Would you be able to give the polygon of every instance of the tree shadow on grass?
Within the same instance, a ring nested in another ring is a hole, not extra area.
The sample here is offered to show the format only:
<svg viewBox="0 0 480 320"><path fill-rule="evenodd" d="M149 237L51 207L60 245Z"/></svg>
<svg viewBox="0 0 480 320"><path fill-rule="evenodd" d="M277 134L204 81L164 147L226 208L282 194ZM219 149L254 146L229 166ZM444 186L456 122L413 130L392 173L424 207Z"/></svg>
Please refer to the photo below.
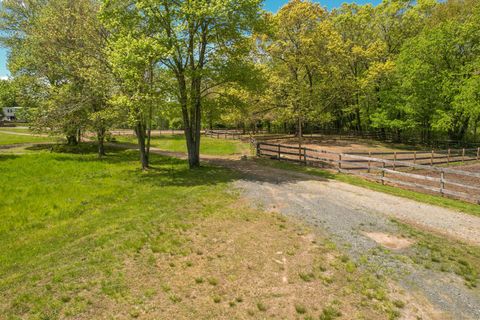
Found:
<svg viewBox="0 0 480 320"><path fill-rule="evenodd" d="M0 152L0 161L14 160L15 159L19 158L19 156L18 155L8 154L1 154Z"/></svg>
<svg viewBox="0 0 480 320"><path fill-rule="evenodd" d="M98 145L93 142L85 142L80 144L71 146L72 145L60 144L45 144L28 147L25 150L36 151L48 151L51 153L56 154L55 159L56 161L77 162L92 162L119 163L133 161L138 159L137 152L134 150L129 150L128 148L114 147L106 145L105 148L106 155L102 157L98 157ZM76 155L79 157L72 157L72 155ZM81 157L83 155L86 157Z"/></svg>
<svg viewBox="0 0 480 320"><path fill-rule="evenodd" d="M160 166L153 164L149 170L140 174L136 173L132 173L135 180L143 184L148 184L154 186L159 186L168 187L172 186L181 187L189 187L215 185L228 183L240 179L239 174L226 168L211 166L203 166L199 168L189 169L186 161L169 158L164 157L163 162Z"/></svg>
<svg viewBox="0 0 480 320"><path fill-rule="evenodd" d="M305 172L296 172L282 168L276 168L251 160L222 159L208 160L202 162L202 167L194 169L189 169L187 161L172 157L156 154L154 150L151 154L150 169L143 173L140 168L138 150L131 149L131 145L106 145L107 156L101 158L97 158L97 144L92 141L75 146L70 146L63 144L34 146L32 150L47 150L56 154L55 160L69 162L100 162L108 164L130 163L139 165L135 169L127 168L126 173L126 178L158 186L189 186L212 185L231 182L242 179L246 180L279 184L312 180L327 181L331 178L327 175L310 175Z"/></svg>

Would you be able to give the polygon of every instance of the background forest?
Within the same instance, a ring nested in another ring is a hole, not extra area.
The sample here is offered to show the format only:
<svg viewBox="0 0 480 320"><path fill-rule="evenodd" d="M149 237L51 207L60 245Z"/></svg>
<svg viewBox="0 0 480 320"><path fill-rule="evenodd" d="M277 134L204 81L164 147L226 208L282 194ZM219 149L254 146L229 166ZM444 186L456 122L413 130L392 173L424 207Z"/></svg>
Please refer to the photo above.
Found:
<svg viewBox="0 0 480 320"><path fill-rule="evenodd" d="M347 4L331 11L312 1L292 0L275 14L263 11L261 0L188 1L98 0L4 0L0 17L3 44L11 49L8 65L13 78L2 86L9 104L20 106L31 126L37 129L67 136L69 143L76 143L81 132L92 131L96 133L101 156L108 130L114 127L129 127L135 130L142 156L142 166L147 167L150 130L162 128L185 128L191 167L197 166L201 128L233 128L246 131L267 130L273 132L303 133L323 130L354 133L375 132L377 136L400 142L428 143L435 140L477 142L480 117L480 2L473 0L450 0L443 2L432 0L385 0L379 6Z"/></svg>

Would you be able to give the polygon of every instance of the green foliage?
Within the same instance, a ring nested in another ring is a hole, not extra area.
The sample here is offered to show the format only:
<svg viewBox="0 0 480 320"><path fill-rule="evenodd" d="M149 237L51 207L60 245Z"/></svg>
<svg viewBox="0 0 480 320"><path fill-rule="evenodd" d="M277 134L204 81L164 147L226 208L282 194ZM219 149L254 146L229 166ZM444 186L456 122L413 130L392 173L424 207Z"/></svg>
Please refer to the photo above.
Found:
<svg viewBox="0 0 480 320"><path fill-rule="evenodd" d="M12 82L9 80L0 80L0 112L3 112L2 108L10 108L17 107L18 105L16 100L16 96L17 94L16 89ZM0 114L0 118L1 120L1 116Z"/></svg>
<svg viewBox="0 0 480 320"><path fill-rule="evenodd" d="M397 140L416 138L426 141L436 138L462 140L476 138L480 109L478 104L479 6L475 1L448 1L441 3L434 0L413 1L409 0L392 1L386 0L376 7L369 5L346 4L328 13L318 5L308 1L292 0L276 14L267 16L268 29L260 38L259 61L265 68L269 79L265 97L256 100L256 108L263 121L294 124L301 120L312 127L319 127L358 131L371 129L387 131ZM267 101L267 108L261 100Z"/></svg>
<svg viewBox="0 0 480 320"><path fill-rule="evenodd" d="M135 119L138 123L139 106L145 103L148 91L144 90L145 78L145 70L149 66L161 75L156 79L151 78L154 70L150 70L150 85L162 83L168 99L178 106L181 111L187 146L190 166L194 167L199 165L199 154L202 107L208 94L212 98L212 91L220 85L243 82L248 74L244 70L252 65L246 59L250 48L249 35L259 19L260 0L209 0L166 2L155 2L144 0L104 0L101 17L105 24L112 34L109 58L124 87L122 93L127 95L133 108L137 108L135 113Z"/></svg>

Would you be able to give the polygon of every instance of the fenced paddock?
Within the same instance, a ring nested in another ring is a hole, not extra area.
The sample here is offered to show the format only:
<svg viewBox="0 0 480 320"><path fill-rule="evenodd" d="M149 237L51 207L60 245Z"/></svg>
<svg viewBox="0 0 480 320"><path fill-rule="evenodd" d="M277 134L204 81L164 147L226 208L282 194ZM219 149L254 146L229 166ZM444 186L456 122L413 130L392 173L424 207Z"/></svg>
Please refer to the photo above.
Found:
<svg viewBox="0 0 480 320"><path fill-rule="evenodd" d="M422 152L389 153L375 154L371 152L366 154L362 153L350 154L312 148L267 142L255 141L257 156L280 160L300 163L306 165L331 168L343 173L351 174L382 183L449 197L456 198L480 204L480 165L476 164L471 166L465 170L461 167L450 168L439 166L439 164L459 164L457 162L478 161L479 150L456 150L436 151L428 153Z"/></svg>

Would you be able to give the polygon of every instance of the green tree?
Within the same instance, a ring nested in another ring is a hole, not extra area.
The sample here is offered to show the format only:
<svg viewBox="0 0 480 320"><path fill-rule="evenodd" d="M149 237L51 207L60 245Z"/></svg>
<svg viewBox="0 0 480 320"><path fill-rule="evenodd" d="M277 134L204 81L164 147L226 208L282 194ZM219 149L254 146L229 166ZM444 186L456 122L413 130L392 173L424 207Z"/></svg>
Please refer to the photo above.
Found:
<svg viewBox="0 0 480 320"><path fill-rule="evenodd" d="M463 140L468 132L469 125L477 122L477 105L472 102L478 89L471 89L476 83L477 62L480 51L480 44L479 6L477 4L471 8L471 13L467 15L448 16L447 20L439 20L435 25L425 29L421 34L408 40L402 50L397 62L402 84L402 92L405 97L405 103L413 110L412 117L424 130L423 139L427 140L431 138L432 133L446 134L451 140Z"/></svg>
<svg viewBox="0 0 480 320"><path fill-rule="evenodd" d="M0 109L3 113L3 108L13 108L18 106L17 99L17 94L16 89L14 83L10 80L0 80Z"/></svg>
<svg viewBox="0 0 480 320"><path fill-rule="evenodd" d="M230 71L241 67L248 54L249 46L248 37L260 17L260 0L211 0L177 1L119 0L104 0L103 18L115 36L115 42L126 43L132 34L141 35L141 40L147 42L151 50L150 56L154 56L153 64L158 68L167 70L176 81L176 86L172 96L181 108L188 152L189 164L191 168L200 166L200 139L202 106L205 96L213 87L237 80L230 77ZM125 53L120 45L114 45L120 55Z"/></svg>
<svg viewBox="0 0 480 320"><path fill-rule="evenodd" d="M3 43L11 47L12 52L9 62L9 67L16 81L24 86L19 94L25 96L19 101L28 102L23 106L30 109L29 115L38 129L50 128L54 132L65 134L69 143L73 144L77 143L80 130L92 129L97 133L98 151L100 156L105 155L104 144L105 134L115 117L109 109L108 101L113 82L104 52L107 34L97 17L100 4L94 0L81 0L77 1L61 0L39 1L5 1L2 6L1 21L2 29L8 34Z"/></svg>

